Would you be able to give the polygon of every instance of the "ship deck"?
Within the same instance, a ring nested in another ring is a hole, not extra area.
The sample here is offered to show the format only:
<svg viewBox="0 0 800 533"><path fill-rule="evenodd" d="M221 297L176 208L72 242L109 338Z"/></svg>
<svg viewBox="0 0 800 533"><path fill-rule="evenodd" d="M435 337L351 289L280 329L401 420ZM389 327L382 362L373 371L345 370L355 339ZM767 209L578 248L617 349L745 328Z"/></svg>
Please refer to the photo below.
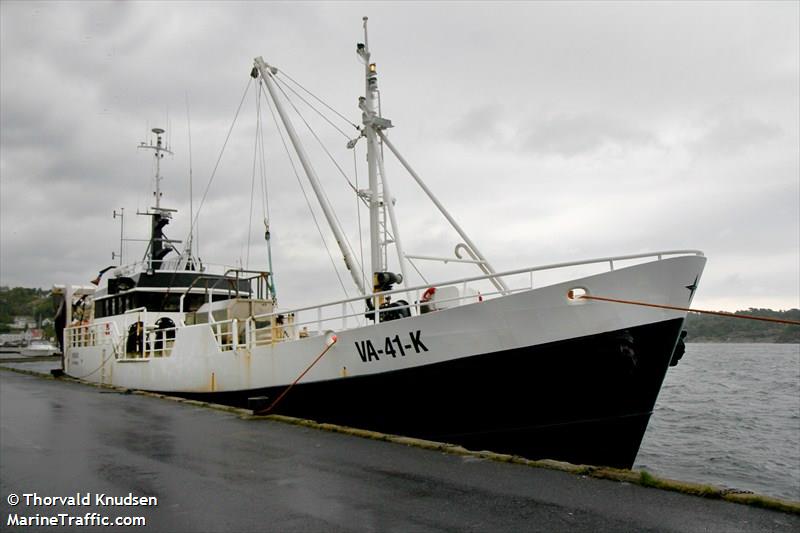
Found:
<svg viewBox="0 0 800 533"><path fill-rule="evenodd" d="M609 531L800 531L800 515L564 472L437 451L268 420L248 420L235 413L26 374L0 370L0 479L3 525L14 515L100 514L107 516L144 516L147 521L145 531L417 531L426 530L491 531L551 531L574 530ZM89 506L9 504L10 494L46 496L92 495ZM157 507L109 507L96 504L96 495L125 496L132 492L134 496L156 496ZM4 364L40 372L54 366L54 362Z"/></svg>

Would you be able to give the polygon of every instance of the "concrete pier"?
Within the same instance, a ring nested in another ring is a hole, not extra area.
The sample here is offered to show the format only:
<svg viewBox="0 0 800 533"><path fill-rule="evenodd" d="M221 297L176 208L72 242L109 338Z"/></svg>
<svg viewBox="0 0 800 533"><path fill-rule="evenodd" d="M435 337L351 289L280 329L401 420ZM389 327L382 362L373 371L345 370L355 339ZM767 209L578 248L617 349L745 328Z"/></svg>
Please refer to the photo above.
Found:
<svg viewBox="0 0 800 533"><path fill-rule="evenodd" d="M658 531L671 532L800 531L799 515L555 471L454 455L266 420L245 420L234 414L148 397L0 370L0 485L2 529L10 531L108 530L104 527L30 526L9 525L10 517L72 515L95 521L103 517L145 517L146 525L121 529L145 531L578 531ZM109 497L156 497L157 506L109 505ZM56 498L78 497L66 504Z"/></svg>

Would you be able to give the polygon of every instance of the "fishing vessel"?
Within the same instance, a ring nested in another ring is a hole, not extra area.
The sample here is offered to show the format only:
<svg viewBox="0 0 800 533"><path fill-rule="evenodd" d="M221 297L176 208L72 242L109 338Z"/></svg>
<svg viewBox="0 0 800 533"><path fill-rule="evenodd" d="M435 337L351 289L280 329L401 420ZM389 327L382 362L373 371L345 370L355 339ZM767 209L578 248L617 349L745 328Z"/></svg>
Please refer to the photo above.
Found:
<svg viewBox="0 0 800 533"><path fill-rule="evenodd" d="M273 271L231 268L216 272L163 235L176 211L160 206L160 162L166 152L162 129L152 129L156 139L141 147L153 150L156 163L155 206L143 214L151 219L148 247L141 263L104 269L91 286L62 285L63 371L71 376L93 382L243 405L261 399L259 410L530 457L627 468L632 467L664 377L680 342L682 326L706 262L698 250L670 250L550 264L498 272L388 138L392 122L380 113L377 66L371 59L365 17L364 40L355 49L364 66L364 95L359 98L361 117L357 137L346 144L349 149L365 141L369 187L352 191L369 213L369 265L359 263L321 185L287 109L282 71L256 57L251 74L282 124L333 235L358 295L303 308L277 304ZM452 257L406 254L383 154L392 154L461 238ZM475 265L480 270L473 276L412 283L410 273L426 260Z"/></svg>

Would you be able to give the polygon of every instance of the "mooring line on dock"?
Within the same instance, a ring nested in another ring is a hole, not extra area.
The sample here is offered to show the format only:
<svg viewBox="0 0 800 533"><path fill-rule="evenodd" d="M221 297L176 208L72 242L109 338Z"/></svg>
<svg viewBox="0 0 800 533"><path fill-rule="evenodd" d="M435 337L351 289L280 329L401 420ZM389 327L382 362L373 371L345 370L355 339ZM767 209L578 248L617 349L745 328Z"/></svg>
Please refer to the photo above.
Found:
<svg viewBox="0 0 800 533"><path fill-rule="evenodd" d="M338 337L336 335L332 335L327 343L325 348L317 357L293 382L266 408L254 413L256 415L265 415L271 412L274 408L287 394L311 369L330 349L338 341Z"/></svg>
<svg viewBox="0 0 800 533"><path fill-rule="evenodd" d="M619 299L599 296L595 296L585 294L577 297L581 299L592 300L641 306L674 310L727 317L770 322L791 325L800 326L800 321L742 314L736 314L728 312L693 309L688 307L684 307L630 300Z"/></svg>

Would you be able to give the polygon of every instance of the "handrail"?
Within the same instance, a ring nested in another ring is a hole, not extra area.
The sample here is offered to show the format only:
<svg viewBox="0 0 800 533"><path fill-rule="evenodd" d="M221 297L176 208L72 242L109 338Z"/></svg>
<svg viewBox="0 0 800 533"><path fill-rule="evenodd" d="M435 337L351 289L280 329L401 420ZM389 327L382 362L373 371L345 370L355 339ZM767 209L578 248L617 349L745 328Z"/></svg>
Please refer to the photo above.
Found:
<svg viewBox="0 0 800 533"><path fill-rule="evenodd" d="M448 263L451 262L455 263L484 264L484 262L480 260L476 259L450 258L448 257L440 257L424 255L419 255L405 254L406 259L415 259L431 261L440 261L444 263Z"/></svg>
<svg viewBox="0 0 800 533"><path fill-rule="evenodd" d="M252 282L255 280L259 281L255 291L257 297L260 296L261 288L261 280L265 280L265 287L267 287L268 279L271 273L267 271L240 269L242 268L229 268L220 276L216 274L212 275L217 278L211 286L207 283L213 278L200 276L194 279L189 286L180 297L179 302L179 312L184 313L184 308L183 304L186 296L192 292L198 282L205 281L206 283L204 290L209 299L207 303L212 304L214 291L221 291L228 294L229 299L231 294L230 283L232 279L235 280L236 287L235 289L236 297L239 297L239 281L250 282L249 292L252 298L253 290ZM217 286L221 281L227 281L229 286L220 290ZM254 274L253 276L240 278L238 274ZM236 273L235 278L228 278L229 273Z"/></svg>
<svg viewBox="0 0 800 533"><path fill-rule="evenodd" d="M174 263L174 260L166 260L160 265L164 268L155 269L160 272L195 272L213 275L219 275L223 271L237 268L233 265L218 263L203 263L201 270L187 271ZM149 261L145 260L141 260L116 267L116 271L123 275L132 275L138 272L148 271Z"/></svg>
<svg viewBox="0 0 800 533"><path fill-rule="evenodd" d="M512 270L484 275L468 277L419 285L412 287L396 289L374 293L369 297L383 296L411 292L439 285L446 286L515 275L533 272L608 262L630 260L651 257L655 257L660 260L667 255L704 255L702 251L693 249L674 250L615 256L610 256L586 260L548 264L539 266ZM363 295L320 304L273 312L255 316L255 318L265 318L273 315L293 313L358 301L364 299Z"/></svg>
<svg viewBox="0 0 800 533"><path fill-rule="evenodd" d="M258 339L258 332L266 330L270 332L267 338L272 343L296 339L303 336L298 327L317 323L321 333L322 323L342 319L342 329L347 329L345 325L347 318L364 316L364 312L350 313L345 312L347 303L363 300L365 296L361 295L322 304L300 307L288 310L275 310L271 312L252 316L243 322L233 319L193 325L199 327L209 327L221 350L236 350L241 347L250 348L264 342ZM670 250L657 252L612 256L568 262L555 263L463 278L380 292L374 296L388 296L396 294L409 294L433 286L454 286L466 283L529 273L538 272L587 265L607 263L610 269L614 271L614 262L648 258L654 258L658 261L663 260L665 256L688 255L704 256L701 250ZM302 311L317 310L316 317L310 317L306 320L290 319L292 323L282 326L277 325L275 320L279 315L296 316ZM166 344L165 332L191 326L182 326L161 330L148 329L146 336L152 341L156 340L156 335L161 334L163 343L162 354L167 355L170 350ZM403 305L396 305L387 309L376 310L376 314L405 309L419 308L423 304L419 302L407 303ZM468 300L476 298L477 294L463 294L456 297L435 301L439 303ZM322 313L323 308L332 308L342 305L342 312L323 318ZM483 298L496 296L507 293L503 291L491 291L478 294ZM112 321L116 336L122 341L127 333L119 332L117 324ZM101 324L69 326L68 330L84 328ZM255 321L270 320L270 325L259 327ZM141 311L148 312L144 308L130 310L127 314ZM526 288L508 290L509 293L527 290ZM82 342L87 342L82 337L87 335L76 332ZM241 323L244 327L242 339L239 329ZM149 351L152 357L155 350L151 344ZM274 337L278 331L284 331L279 337Z"/></svg>

